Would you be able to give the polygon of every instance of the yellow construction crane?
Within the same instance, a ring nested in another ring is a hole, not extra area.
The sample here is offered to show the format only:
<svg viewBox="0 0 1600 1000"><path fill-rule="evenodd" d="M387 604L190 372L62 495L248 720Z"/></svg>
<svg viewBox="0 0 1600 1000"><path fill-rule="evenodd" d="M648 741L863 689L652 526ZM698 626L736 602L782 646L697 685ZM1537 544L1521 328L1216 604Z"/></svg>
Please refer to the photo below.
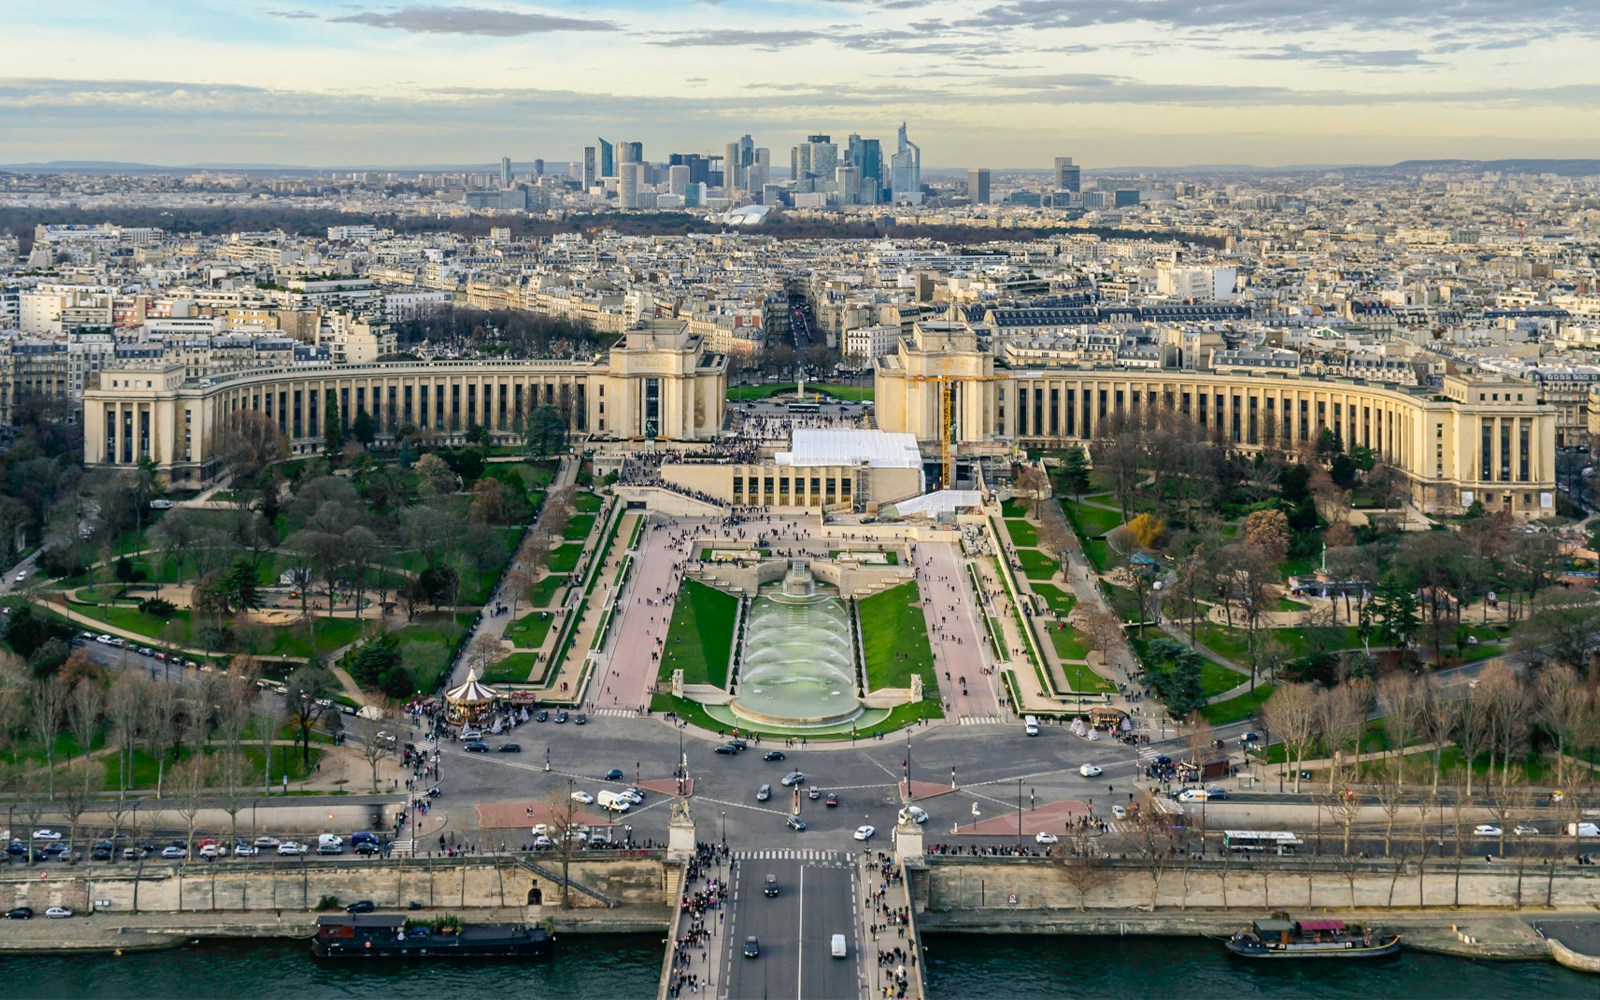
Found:
<svg viewBox="0 0 1600 1000"><path fill-rule="evenodd" d="M946 358L943 373L939 375L920 375L910 376L911 381L936 384L939 395L939 430L941 481L941 488L950 489L954 486L953 413L953 388L954 383L1005 381L1013 377L1008 374L974 375L959 375L952 372L952 359Z"/></svg>

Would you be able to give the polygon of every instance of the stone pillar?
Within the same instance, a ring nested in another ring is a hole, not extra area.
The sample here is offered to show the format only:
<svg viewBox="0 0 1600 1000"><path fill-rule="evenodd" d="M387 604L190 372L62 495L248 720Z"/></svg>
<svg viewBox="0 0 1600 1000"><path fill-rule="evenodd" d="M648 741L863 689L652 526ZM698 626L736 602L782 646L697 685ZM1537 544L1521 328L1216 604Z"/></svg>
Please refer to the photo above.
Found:
<svg viewBox="0 0 1600 1000"><path fill-rule="evenodd" d="M894 829L894 846L896 863L903 866L909 863L921 863L925 859L922 827L911 820L909 816L902 813Z"/></svg>
<svg viewBox="0 0 1600 1000"><path fill-rule="evenodd" d="M688 801L680 798L672 804L669 822L667 856L669 862L682 862L693 858L696 852L697 841L694 824Z"/></svg>

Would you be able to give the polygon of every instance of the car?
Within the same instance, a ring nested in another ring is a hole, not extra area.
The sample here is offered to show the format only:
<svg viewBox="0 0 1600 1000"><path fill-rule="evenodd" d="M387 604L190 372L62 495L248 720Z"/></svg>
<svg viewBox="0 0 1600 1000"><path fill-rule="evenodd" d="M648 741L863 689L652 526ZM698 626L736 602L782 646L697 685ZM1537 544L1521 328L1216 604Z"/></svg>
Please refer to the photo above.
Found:
<svg viewBox="0 0 1600 1000"><path fill-rule="evenodd" d="M1503 832L1502 828L1496 825L1490 824L1479 824L1474 827L1474 835L1481 837L1498 837L1502 836Z"/></svg>
<svg viewBox="0 0 1600 1000"><path fill-rule="evenodd" d="M565 710L558 710L554 717L554 722L558 724L563 724L569 721L569 713Z"/></svg>
<svg viewBox="0 0 1600 1000"><path fill-rule="evenodd" d="M468 728L461 731L459 735L459 739L464 742L468 742L481 740L484 734L481 730L474 728Z"/></svg>
<svg viewBox="0 0 1600 1000"><path fill-rule="evenodd" d="M352 903L346 906L346 912L350 914L371 913L375 911L375 905L373 901L369 900L361 900Z"/></svg>
<svg viewBox="0 0 1600 1000"><path fill-rule="evenodd" d="M259 848L274 848L279 846L281 842L276 838L266 835L255 837L254 845Z"/></svg>
<svg viewBox="0 0 1600 1000"><path fill-rule="evenodd" d="M45 912L45 917L58 919L65 918L70 918L75 916L75 911L71 907L57 906L53 906L48 908Z"/></svg>
<svg viewBox="0 0 1600 1000"><path fill-rule="evenodd" d="M782 751L776 750L770 750L764 755L763 759L767 761L782 761L786 759L786 755Z"/></svg>
<svg viewBox="0 0 1600 1000"><path fill-rule="evenodd" d="M741 738L735 737L728 741L729 745L733 746L736 750L741 751L745 750L749 747L747 741Z"/></svg>
<svg viewBox="0 0 1600 1000"><path fill-rule="evenodd" d="M504 753L520 753L522 749L519 744L512 742L500 745L497 749L497 752Z"/></svg>
<svg viewBox="0 0 1600 1000"><path fill-rule="evenodd" d="M89 631L81 631L79 637L86 641L95 641L95 634Z"/></svg>
<svg viewBox="0 0 1600 1000"><path fill-rule="evenodd" d="M613 768L604 775L602 780L609 781L619 781L623 779L624 775L621 769Z"/></svg>
<svg viewBox="0 0 1600 1000"><path fill-rule="evenodd" d="M807 829L807 825L800 817L791 816L786 819L786 824L788 828L796 832L802 832Z"/></svg>
<svg viewBox="0 0 1600 1000"><path fill-rule="evenodd" d="M34 915L34 911L30 908L25 906L11 909L6 914L7 919L17 920L19 919L23 920L32 919Z"/></svg>
<svg viewBox="0 0 1600 1000"><path fill-rule="evenodd" d="M1162 754L1153 758L1153 763L1157 765L1169 765L1173 763L1172 757Z"/></svg>
<svg viewBox="0 0 1600 1000"><path fill-rule="evenodd" d="M595 798L591 793L582 790L578 790L571 793L570 797L572 801L578 802L587 805L594 804Z"/></svg>
<svg viewBox="0 0 1600 1000"><path fill-rule="evenodd" d="M900 810L900 817L902 821L909 820L918 824L924 824L928 822L929 818L929 814L920 807L913 805L909 805Z"/></svg>
<svg viewBox="0 0 1600 1000"><path fill-rule="evenodd" d="M1238 741L1240 745L1250 745L1259 742L1259 735L1252 731L1246 731L1239 736Z"/></svg>
<svg viewBox="0 0 1600 1000"><path fill-rule="evenodd" d="M309 848L305 845L295 841L286 841L278 845L277 852L280 855L303 855L309 852Z"/></svg>
<svg viewBox="0 0 1600 1000"><path fill-rule="evenodd" d="M1208 801L1217 797L1202 788L1185 788L1176 793L1175 800L1179 802L1201 802Z"/></svg>
<svg viewBox="0 0 1600 1000"><path fill-rule="evenodd" d="M635 786L629 786L620 793L636 805L641 803L646 799L646 794L644 790Z"/></svg>
<svg viewBox="0 0 1600 1000"><path fill-rule="evenodd" d="M33 832L32 839L37 840L46 840L53 841L60 840L62 836L60 832L47 829L41 829Z"/></svg>
<svg viewBox="0 0 1600 1000"><path fill-rule="evenodd" d="M1046 831L1039 831L1035 836L1036 843L1043 845L1053 845L1058 843L1059 839L1056 834Z"/></svg>
<svg viewBox="0 0 1600 1000"><path fill-rule="evenodd" d="M5 848L5 852L9 855L25 855L29 852L27 846L18 841L13 841Z"/></svg>
<svg viewBox="0 0 1600 1000"><path fill-rule="evenodd" d="M1081 776L1086 777L1097 777L1103 773L1102 768L1091 763L1085 763L1078 769Z"/></svg>
<svg viewBox="0 0 1600 1000"><path fill-rule="evenodd" d="M1540 835L1540 831L1534 825L1526 823L1520 823L1515 826L1513 833L1518 836L1533 836Z"/></svg>
<svg viewBox="0 0 1600 1000"><path fill-rule="evenodd" d="M232 854L236 857L243 857L254 856L259 853L259 849L248 842L241 839L235 841L232 850Z"/></svg>
<svg viewBox="0 0 1600 1000"><path fill-rule="evenodd" d="M101 644L110 645L112 644L112 637L108 634L103 633L95 637L96 642Z"/></svg>
<svg viewBox="0 0 1600 1000"><path fill-rule="evenodd" d="M1228 798L1228 793L1225 789L1214 786L1208 786L1205 790L1207 794L1207 798L1212 801L1224 800Z"/></svg>
<svg viewBox="0 0 1600 1000"><path fill-rule="evenodd" d="M823 791L819 788L814 786L808 789L808 798L812 800L819 800Z"/></svg>
<svg viewBox="0 0 1600 1000"><path fill-rule="evenodd" d="M466 745L463 749L467 752L476 753L485 753L489 752L489 748L487 744L481 741L476 741Z"/></svg>
<svg viewBox="0 0 1600 1000"><path fill-rule="evenodd" d="M874 827L870 825L862 825L857 828L853 835L854 839L863 842L868 841L876 832Z"/></svg>
<svg viewBox="0 0 1600 1000"><path fill-rule="evenodd" d="M160 856L164 859L173 860L179 860L188 858L188 852L186 848L175 846L169 846L162 849Z"/></svg>
<svg viewBox="0 0 1600 1000"><path fill-rule="evenodd" d="M363 841L355 844L355 853L362 856L370 856L380 853L382 849L380 846L369 841Z"/></svg>
<svg viewBox="0 0 1600 1000"><path fill-rule="evenodd" d="M539 723L543 723L549 721L550 713L545 709L540 709L535 713L534 720Z"/></svg>
<svg viewBox="0 0 1600 1000"><path fill-rule="evenodd" d="M764 888L764 895L770 898L775 897L779 895L779 889L778 884L774 875L769 874L765 877Z"/></svg>
<svg viewBox="0 0 1600 1000"><path fill-rule="evenodd" d="M556 846L554 841L549 836L543 835L539 835L534 838L533 845L533 850L547 850L552 849Z"/></svg>
<svg viewBox="0 0 1600 1000"><path fill-rule="evenodd" d="M213 843L206 843L199 848L198 853L200 857L212 860L226 855L226 849L220 845Z"/></svg>
<svg viewBox="0 0 1600 1000"><path fill-rule="evenodd" d="M341 843L336 843L328 842L320 844L315 852L320 855L342 855L345 849Z"/></svg>
<svg viewBox="0 0 1600 1000"><path fill-rule="evenodd" d="M53 842L46 845L42 848L43 853L47 855L59 855L68 853L71 850L68 844L57 842Z"/></svg>
<svg viewBox="0 0 1600 1000"><path fill-rule="evenodd" d="M536 836L546 836L552 832L550 825L543 823L539 823L532 826L530 832Z"/></svg>
<svg viewBox="0 0 1600 1000"><path fill-rule="evenodd" d="M139 861L148 853L137 847L131 846L122 849L121 854L121 860L126 861Z"/></svg>
<svg viewBox="0 0 1600 1000"><path fill-rule="evenodd" d="M824 803L826 807L837 807L840 801L836 793L829 792L824 799Z"/></svg>
<svg viewBox="0 0 1600 1000"><path fill-rule="evenodd" d="M98 861L111 861L114 856L113 848L96 846L92 851L91 856L91 860Z"/></svg>
<svg viewBox="0 0 1600 1000"><path fill-rule="evenodd" d="M772 792L770 784L762 784L758 789L756 795L757 801L764 802L770 800Z"/></svg>
<svg viewBox="0 0 1600 1000"><path fill-rule="evenodd" d="M790 787L804 783L806 779L802 772L794 771L784 776L781 780L781 784L786 787Z"/></svg>
<svg viewBox="0 0 1600 1000"><path fill-rule="evenodd" d="M714 754L725 755L735 755L740 751L728 744L718 745L714 750Z"/></svg>
<svg viewBox="0 0 1600 1000"><path fill-rule="evenodd" d="M1112 806L1112 814L1115 819L1126 819L1127 815L1127 810L1125 806L1118 804Z"/></svg>
<svg viewBox="0 0 1600 1000"><path fill-rule="evenodd" d="M743 953L746 958L755 958L759 957L760 949L757 936L751 935L746 937L744 945Z"/></svg>
<svg viewBox="0 0 1600 1000"><path fill-rule="evenodd" d="M585 713L579 713L575 715L573 720L575 725L581 726L587 724L587 717Z"/></svg>

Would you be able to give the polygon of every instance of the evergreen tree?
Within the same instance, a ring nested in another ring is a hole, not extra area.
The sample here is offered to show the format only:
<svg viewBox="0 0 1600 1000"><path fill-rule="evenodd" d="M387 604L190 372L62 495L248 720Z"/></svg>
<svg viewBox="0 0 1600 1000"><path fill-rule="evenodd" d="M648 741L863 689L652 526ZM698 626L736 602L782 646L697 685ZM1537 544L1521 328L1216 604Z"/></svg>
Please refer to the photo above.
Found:
<svg viewBox="0 0 1600 1000"><path fill-rule="evenodd" d="M337 456L342 452L344 443L344 430L339 407L337 393L330 389L326 394L325 422L324 427L325 453L331 456Z"/></svg>

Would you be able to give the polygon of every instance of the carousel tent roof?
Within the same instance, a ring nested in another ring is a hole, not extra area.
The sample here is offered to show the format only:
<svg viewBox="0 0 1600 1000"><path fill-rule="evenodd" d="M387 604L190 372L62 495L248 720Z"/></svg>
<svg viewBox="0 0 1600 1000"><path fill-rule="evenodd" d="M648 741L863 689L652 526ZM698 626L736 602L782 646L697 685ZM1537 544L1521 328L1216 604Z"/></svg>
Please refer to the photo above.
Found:
<svg viewBox="0 0 1600 1000"><path fill-rule="evenodd" d="M472 669L465 682L461 685L446 692L446 699L452 703L467 704L485 703L495 700L499 693L493 688L480 682L476 670Z"/></svg>

